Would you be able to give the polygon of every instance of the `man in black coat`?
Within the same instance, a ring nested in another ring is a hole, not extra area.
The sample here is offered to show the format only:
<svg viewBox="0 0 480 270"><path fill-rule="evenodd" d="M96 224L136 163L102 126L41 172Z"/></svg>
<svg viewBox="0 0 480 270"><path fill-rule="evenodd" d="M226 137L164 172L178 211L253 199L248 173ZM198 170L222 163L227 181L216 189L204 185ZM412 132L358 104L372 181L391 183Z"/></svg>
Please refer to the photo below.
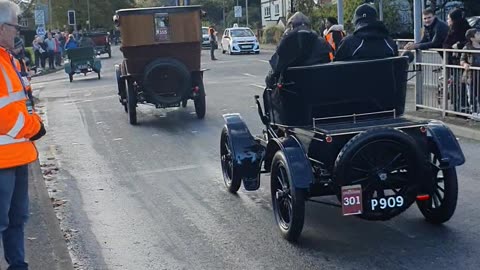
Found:
<svg viewBox="0 0 480 270"><path fill-rule="evenodd" d="M426 50L432 48L442 48L444 42L447 36L449 29L447 24L441 20L436 17L433 10L429 9L425 9L423 12L424 32L422 39L419 43L409 43L405 45L404 49L409 50L418 49L422 50Z"/></svg>
<svg viewBox="0 0 480 270"><path fill-rule="evenodd" d="M318 37L317 33L311 30L310 20L302 12L297 12L288 20L287 29L283 35L274 55L271 58L269 62L271 67L271 69L266 78L266 86L273 89L278 80L280 74L289 67L298 66L311 65L330 62L329 53L332 51L330 46L325 40Z"/></svg>
<svg viewBox="0 0 480 270"><path fill-rule="evenodd" d="M383 23L383 22L377 20L377 11L370 4L363 4L356 8L354 19L355 29L353 34L343 39L335 55L334 61L343 61L358 60L377 59L396 56L398 55L398 49L396 44L389 35L388 31Z"/></svg>

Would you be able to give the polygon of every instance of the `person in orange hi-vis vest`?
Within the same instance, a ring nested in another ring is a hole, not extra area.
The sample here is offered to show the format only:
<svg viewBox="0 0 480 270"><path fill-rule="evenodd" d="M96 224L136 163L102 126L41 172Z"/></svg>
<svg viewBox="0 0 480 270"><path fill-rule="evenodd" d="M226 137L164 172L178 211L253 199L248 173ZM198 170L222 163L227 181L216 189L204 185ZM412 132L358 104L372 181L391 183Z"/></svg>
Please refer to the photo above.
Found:
<svg viewBox="0 0 480 270"><path fill-rule="evenodd" d="M342 25L339 25L337 19L333 17L328 17L325 22L325 26L326 28L323 34L326 40L330 45L331 46L333 51L330 55L330 60L333 60L335 51L338 47L341 41L345 36L344 30Z"/></svg>
<svg viewBox="0 0 480 270"><path fill-rule="evenodd" d="M14 59L8 50L14 49L14 39L19 28L17 17L20 11L19 6L9 0L0 0L0 233L3 241L4 257L9 265L9 269L28 269L28 265L25 261L24 234L24 225L28 218L28 164L36 160L38 155L33 141L42 137L46 132L39 116L35 114L27 96L27 93L20 74L16 68Z"/></svg>

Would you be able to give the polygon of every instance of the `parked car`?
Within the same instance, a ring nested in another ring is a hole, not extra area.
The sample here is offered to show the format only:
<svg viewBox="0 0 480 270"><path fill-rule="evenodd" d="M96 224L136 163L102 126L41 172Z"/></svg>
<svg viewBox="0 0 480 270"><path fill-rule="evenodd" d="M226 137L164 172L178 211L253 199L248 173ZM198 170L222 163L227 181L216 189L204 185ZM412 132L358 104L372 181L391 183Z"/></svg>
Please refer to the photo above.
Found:
<svg viewBox="0 0 480 270"><path fill-rule="evenodd" d="M247 27L234 27L232 28L227 28L224 32L222 38L221 45L222 53L234 54L243 53L251 53L260 54L260 48L258 40L251 29Z"/></svg>
<svg viewBox="0 0 480 270"><path fill-rule="evenodd" d="M208 31L208 27L202 27L202 48L210 48L209 35Z"/></svg>

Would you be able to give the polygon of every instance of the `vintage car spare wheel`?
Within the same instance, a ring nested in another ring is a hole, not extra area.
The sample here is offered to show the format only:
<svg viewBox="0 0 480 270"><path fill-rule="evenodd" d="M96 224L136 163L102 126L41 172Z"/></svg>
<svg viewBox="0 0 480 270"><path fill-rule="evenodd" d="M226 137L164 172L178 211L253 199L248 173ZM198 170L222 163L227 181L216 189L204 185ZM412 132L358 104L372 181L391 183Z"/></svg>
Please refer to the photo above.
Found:
<svg viewBox="0 0 480 270"><path fill-rule="evenodd" d="M390 128L375 128L358 134L345 144L336 159L334 169L334 181L338 188L337 197L341 198L340 191L342 186L351 186L360 185L362 189L363 212L359 217L369 220L387 220L405 211L415 200L425 167L422 153L418 149L416 142L412 137L401 131Z"/></svg>
<svg viewBox="0 0 480 270"><path fill-rule="evenodd" d="M161 59L157 59L151 62L145 67L143 85L147 100L151 100L154 103L161 105L172 105L181 102L191 89L191 81L190 74L186 66L177 60L172 58L163 58Z"/></svg>

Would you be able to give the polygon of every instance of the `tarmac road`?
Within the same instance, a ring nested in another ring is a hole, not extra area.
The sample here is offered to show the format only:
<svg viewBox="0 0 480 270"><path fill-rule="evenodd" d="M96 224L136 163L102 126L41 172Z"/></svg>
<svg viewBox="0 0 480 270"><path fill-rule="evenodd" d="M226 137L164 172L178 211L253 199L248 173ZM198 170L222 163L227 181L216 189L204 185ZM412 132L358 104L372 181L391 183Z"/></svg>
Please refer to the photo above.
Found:
<svg viewBox="0 0 480 270"><path fill-rule="evenodd" d="M130 126L123 108L118 101L112 65L121 61L121 54L115 48L112 59L103 60L102 79L98 81L95 74L76 76L72 84L68 82L68 77L62 72L36 78L34 84L47 116L48 136L38 144L44 160L46 156L53 157L60 170L54 183L58 197L67 200L62 212L62 227L73 232L69 242L73 259L79 269L365 269L477 269L480 264L480 213L478 205L480 163L479 142L460 139L468 161L459 171L460 193L457 211L453 219L442 227L427 224L415 206L402 215L388 222L367 222L354 217L342 217L339 209L315 203L307 203L305 228L298 244L293 245L282 239L275 225L271 207L268 176L263 176L260 191L254 192L240 191L238 196L231 195L224 189L219 157L219 136L223 124L222 113L241 112L253 134L259 132L261 127L253 100L253 94L261 94L264 76L267 72L269 53L244 56L218 55L219 61L211 62L208 57L208 50L203 52L203 67L208 68L204 80L207 93L207 114L204 120L197 120L191 100L187 108L160 110L145 106L138 107L139 126Z"/></svg>

